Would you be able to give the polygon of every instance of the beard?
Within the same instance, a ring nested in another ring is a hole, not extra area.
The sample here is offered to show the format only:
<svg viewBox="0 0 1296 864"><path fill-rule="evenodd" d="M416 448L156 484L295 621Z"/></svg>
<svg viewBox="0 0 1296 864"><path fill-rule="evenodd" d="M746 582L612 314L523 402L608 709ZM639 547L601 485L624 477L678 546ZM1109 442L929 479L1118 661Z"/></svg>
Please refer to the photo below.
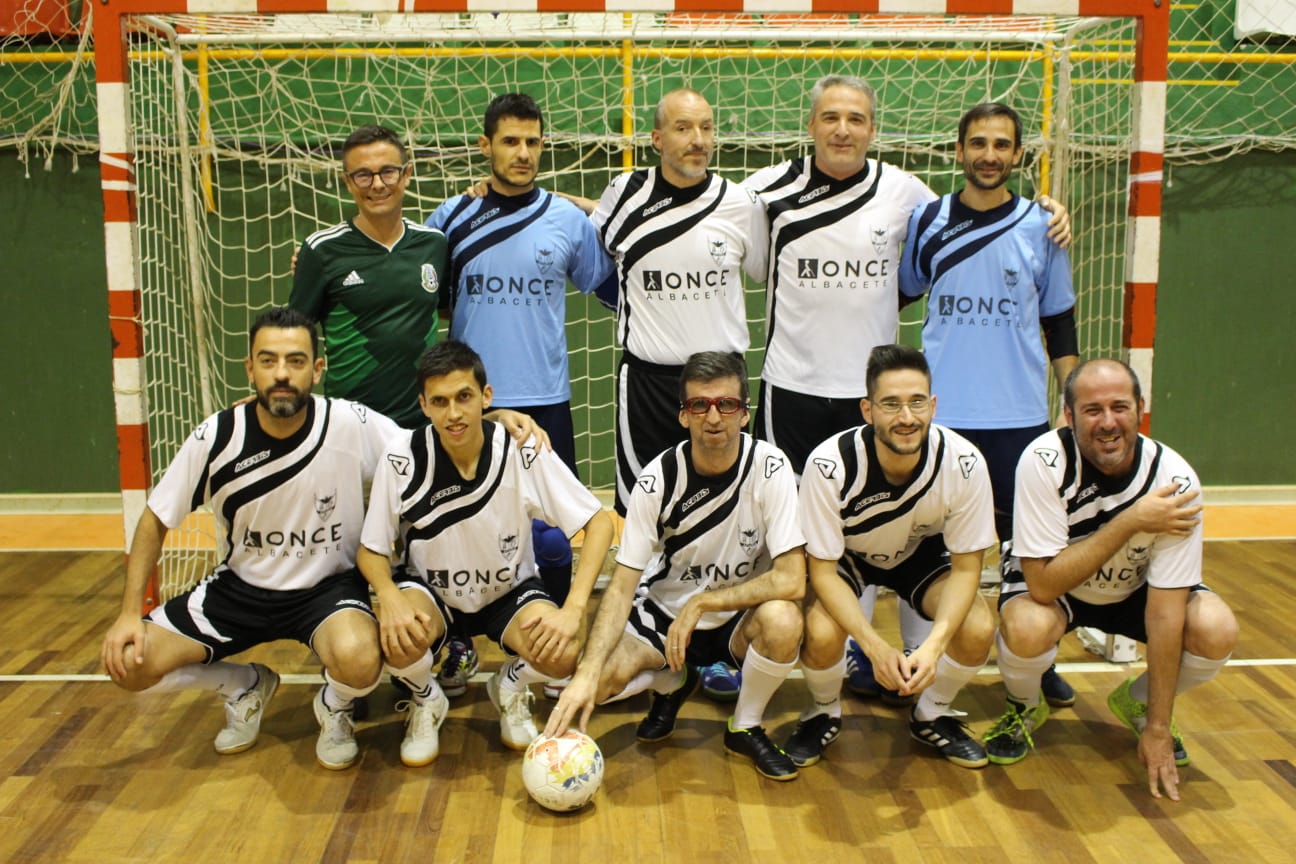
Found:
<svg viewBox="0 0 1296 864"><path fill-rule="evenodd" d="M304 393L291 385L277 384L266 390L257 392L257 403L273 416L282 419L291 418L300 412L306 404L310 396L309 392ZM291 395L271 393L272 390L286 390L291 391Z"/></svg>

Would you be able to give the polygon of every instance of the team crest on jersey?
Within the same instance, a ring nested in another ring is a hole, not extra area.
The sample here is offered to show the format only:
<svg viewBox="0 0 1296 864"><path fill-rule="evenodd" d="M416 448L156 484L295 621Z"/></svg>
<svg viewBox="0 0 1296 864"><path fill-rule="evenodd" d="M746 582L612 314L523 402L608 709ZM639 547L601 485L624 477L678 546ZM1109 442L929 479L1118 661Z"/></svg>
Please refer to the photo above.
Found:
<svg viewBox="0 0 1296 864"><path fill-rule="evenodd" d="M361 423L367 423L367 416L368 410L367 406L357 402L351 402L351 407Z"/></svg>
<svg viewBox="0 0 1296 864"><path fill-rule="evenodd" d="M315 509L317 513L322 521L327 521L333 513L337 502L337 492L335 487L328 495L316 495L315 504Z"/></svg>
<svg viewBox="0 0 1296 864"><path fill-rule="evenodd" d="M771 455L766 457L764 467L764 477L767 479L771 477L781 469L785 465L785 460L780 457Z"/></svg>
<svg viewBox="0 0 1296 864"><path fill-rule="evenodd" d="M746 552L749 557L755 555L760 545L760 537L758 528L748 529L740 527L739 536L739 542L742 549Z"/></svg>
<svg viewBox="0 0 1296 864"><path fill-rule="evenodd" d="M529 444L522 447L520 451L520 457L522 461L522 465L524 469L529 469L538 456L538 452L535 446Z"/></svg>
<svg viewBox="0 0 1296 864"><path fill-rule="evenodd" d="M636 482L639 488L645 492L651 494L655 492L656 479L655 475L645 474L639 477Z"/></svg>
<svg viewBox="0 0 1296 864"><path fill-rule="evenodd" d="M1190 477L1184 476L1172 476L1171 480L1177 485L1177 494L1181 494L1189 490L1192 485L1192 481Z"/></svg>
<svg viewBox="0 0 1296 864"><path fill-rule="evenodd" d="M727 240L723 237L717 238L708 236L707 241L708 252L718 266L722 266L727 254Z"/></svg>
<svg viewBox="0 0 1296 864"><path fill-rule="evenodd" d="M822 458L816 458L811 460L824 479L834 479L837 466L836 461Z"/></svg>
<svg viewBox="0 0 1296 864"><path fill-rule="evenodd" d="M1004 285L1009 288L1014 288L1018 283L1020 275L1020 271L1013 268L1004 268Z"/></svg>
<svg viewBox="0 0 1296 864"><path fill-rule="evenodd" d="M876 253L880 257L885 255L888 237L888 233L886 227L875 227L870 229L869 236Z"/></svg>
<svg viewBox="0 0 1296 864"><path fill-rule="evenodd" d="M958 462L962 475L965 480L969 478L972 471L976 464L977 459L975 454L969 454L958 457Z"/></svg>
<svg viewBox="0 0 1296 864"><path fill-rule="evenodd" d="M428 293L437 293L439 286L439 282L435 267L430 263L425 263L421 265L421 282L423 289Z"/></svg>
<svg viewBox="0 0 1296 864"><path fill-rule="evenodd" d="M1051 468L1056 466L1059 455L1058 451L1045 448L1036 448L1033 452L1038 456L1045 465Z"/></svg>
<svg viewBox="0 0 1296 864"><path fill-rule="evenodd" d="M208 423L204 422L195 429L192 436L197 440L204 440L207 433Z"/></svg>
<svg viewBox="0 0 1296 864"><path fill-rule="evenodd" d="M534 251L534 262L541 273L547 273L554 263L554 253L552 249L544 249L537 246Z"/></svg>
<svg viewBox="0 0 1296 864"><path fill-rule="evenodd" d="M499 537L499 550L505 561L511 561L518 550L519 543L518 534L514 533L509 535L503 535Z"/></svg>
<svg viewBox="0 0 1296 864"><path fill-rule="evenodd" d="M387 454L387 460L399 476L407 476L410 463L410 459L403 456L392 454Z"/></svg>
<svg viewBox="0 0 1296 864"><path fill-rule="evenodd" d="M1127 547L1126 554L1127 559L1131 565L1137 566L1144 565L1148 562L1150 556L1149 547L1145 545L1141 546L1131 546Z"/></svg>

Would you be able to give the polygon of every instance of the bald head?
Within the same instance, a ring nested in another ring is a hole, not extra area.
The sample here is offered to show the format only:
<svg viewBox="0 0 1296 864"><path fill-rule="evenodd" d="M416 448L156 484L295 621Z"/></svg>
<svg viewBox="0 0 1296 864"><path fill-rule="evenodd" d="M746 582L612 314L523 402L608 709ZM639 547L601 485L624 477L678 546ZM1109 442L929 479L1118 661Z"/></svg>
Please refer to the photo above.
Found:
<svg viewBox="0 0 1296 864"><path fill-rule="evenodd" d="M1112 379L1123 379L1127 382L1128 392L1132 402L1137 405L1142 400L1141 385L1133 369L1123 362L1112 358L1096 358L1080 362L1068 376L1064 384L1063 394L1064 404L1074 413L1078 389L1084 390L1092 383L1100 380L1114 383Z"/></svg>
<svg viewBox="0 0 1296 864"><path fill-rule="evenodd" d="M672 185L683 188L694 186L706 180L709 163L714 147L714 121L711 107L707 99L695 90L684 88L669 92L660 101L655 112L652 142L661 157L661 172L664 179Z"/></svg>

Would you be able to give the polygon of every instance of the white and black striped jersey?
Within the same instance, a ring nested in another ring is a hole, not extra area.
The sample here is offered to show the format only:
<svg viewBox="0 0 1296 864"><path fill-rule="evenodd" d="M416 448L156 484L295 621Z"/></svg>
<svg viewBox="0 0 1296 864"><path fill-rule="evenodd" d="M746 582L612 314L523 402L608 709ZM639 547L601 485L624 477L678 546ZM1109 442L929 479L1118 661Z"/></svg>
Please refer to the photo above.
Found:
<svg viewBox="0 0 1296 864"><path fill-rule="evenodd" d="M694 594L741 583L770 570L774 557L805 544L797 516L795 475L784 453L774 446L743 433L740 454L734 467L722 475L711 477L698 474L691 465L691 442L684 442L662 453L645 468L631 494L616 562L642 572L639 588L671 615L676 617ZM698 620L698 629L718 628L736 611L706 613Z"/></svg>
<svg viewBox="0 0 1296 864"><path fill-rule="evenodd" d="M218 571L229 570L250 585L271 590L293 590L313 587L324 578L353 568L364 516L364 491L387 444L402 431L389 418L359 403L313 395L305 407L306 419L303 427L286 440L266 435L257 420L255 402L230 408L209 417L192 432L148 499L148 506L168 528L178 528L187 514L209 502L218 528Z"/></svg>
<svg viewBox="0 0 1296 864"><path fill-rule="evenodd" d="M665 365L682 365L692 353L705 350L745 351L750 344L742 277L743 271L757 281L765 279L768 233L763 209L754 194L709 172L704 183L681 189L666 182L656 168L620 175L609 184L591 217L605 247L616 263L620 285L618 308L618 342L629 352L642 360Z"/></svg>
<svg viewBox="0 0 1296 864"><path fill-rule="evenodd" d="M766 306L766 353L761 378L775 386L821 397L850 398L864 394L866 365L872 346L894 343L898 326L898 277L901 247L913 209L937 197L921 180L893 166L869 159L861 173L839 181L817 170L809 156L758 171L743 183L758 194L765 205L771 234Z"/></svg>
<svg viewBox="0 0 1296 864"><path fill-rule="evenodd" d="M801 478L800 493L801 518L807 541L807 553L819 559L839 561L849 575L858 579L861 564L889 571L907 560L924 538L942 534L946 549L953 554L982 551L995 543L993 500L988 472L983 456L967 439L944 427L933 423L916 469L909 481L899 486L889 483L878 461L873 426L858 426L827 439L812 451Z"/></svg>
<svg viewBox="0 0 1296 864"><path fill-rule="evenodd" d="M532 545L532 518L560 527L569 539L602 507L552 450L538 446L533 437L519 449L501 424L483 420L485 439L474 479L465 481L442 446L431 424L402 435L391 444L376 475L361 540L365 547L381 555L390 555L398 535L405 542L404 568L425 581L449 607L473 613L509 592L516 585L537 574Z"/></svg>
<svg viewBox="0 0 1296 864"><path fill-rule="evenodd" d="M1021 558L1052 558L1069 546L1090 536L1141 497L1159 488L1175 484L1179 493L1202 489L1193 468L1176 452L1158 441L1139 435L1133 469L1126 476L1108 477L1081 457L1071 428L1060 428L1041 435L1024 450L1018 462L1015 488L1013 554ZM1133 536L1085 582L1068 592L1069 596L1090 604L1116 603L1146 583L1155 588L1184 588L1201 584L1203 531L1200 520L1188 536L1140 533Z"/></svg>

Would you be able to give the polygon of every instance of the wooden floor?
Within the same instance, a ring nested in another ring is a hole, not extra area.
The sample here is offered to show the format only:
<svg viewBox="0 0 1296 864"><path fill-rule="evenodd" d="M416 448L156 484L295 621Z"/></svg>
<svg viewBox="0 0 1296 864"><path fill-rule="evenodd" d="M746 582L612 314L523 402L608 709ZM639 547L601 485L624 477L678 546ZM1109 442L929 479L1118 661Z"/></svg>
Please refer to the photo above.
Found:
<svg viewBox="0 0 1296 864"><path fill-rule="evenodd" d="M675 737L656 748L635 743L634 728L648 704L644 696L596 712L592 727L608 761L605 781L592 806L574 815L553 816L530 802L520 784L519 757L498 743L496 716L479 681L455 703L442 733L442 756L428 769L405 769L397 756L403 728L385 689L374 697L374 715L358 730L363 760L340 774L317 768L313 751L317 728L309 707L319 673L304 649L286 642L253 653L289 676L269 707L258 746L242 755L219 757L210 744L224 716L210 694L131 695L117 690L99 674L98 643L115 611L122 576L119 552L0 552L0 590L6 612L0 626L0 857L2 862L515 862L948 862L1271 862L1295 860L1296 802L1296 541L1207 543L1207 578L1234 607L1243 626L1235 662L1213 682L1182 697L1176 714L1193 758L1179 804L1149 798L1130 734L1106 711L1105 694L1129 673L1086 654L1073 636L1063 642L1063 670L1081 695L1075 708L1059 710L1037 736L1038 752L1014 767L968 771L947 763L908 740L902 711L851 699L844 732L822 762L791 783L769 782L721 749L726 709L699 696L686 705ZM999 714L1003 697L997 674L987 669L957 702L978 734ZM772 702L769 724L780 739L789 732L805 692L801 680L790 680ZM891 600L879 610L879 622L895 621ZM500 656L487 654L483 666L491 671Z"/></svg>

